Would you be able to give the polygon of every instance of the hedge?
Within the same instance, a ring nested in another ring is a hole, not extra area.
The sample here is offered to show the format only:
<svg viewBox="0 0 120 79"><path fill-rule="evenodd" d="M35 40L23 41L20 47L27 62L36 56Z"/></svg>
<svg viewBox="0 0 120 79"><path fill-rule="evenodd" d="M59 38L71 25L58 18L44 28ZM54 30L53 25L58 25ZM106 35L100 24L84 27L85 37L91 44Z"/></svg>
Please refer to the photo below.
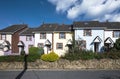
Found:
<svg viewBox="0 0 120 79"><path fill-rule="evenodd" d="M79 52L75 53L68 53L63 57L61 58L66 59L71 61L76 60L80 60L80 59L84 60L97 59L120 59L120 51L112 52L96 53L91 51L81 51L78 53Z"/></svg>
<svg viewBox="0 0 120 79"><path fill-rule="evenodd" d="M40 56L44 53L40 51L43 51L43 49L35 47L31 47L29 50L29 53L27 57L27 61L29 62L33 62L37 60L38 59L40 59ZM0 62L24 62L24 57L26 56L22 53L21 55L16 55L12 56L14 55L4 56L0 56ZM24 52L23 50L22 52Z"/></svg>

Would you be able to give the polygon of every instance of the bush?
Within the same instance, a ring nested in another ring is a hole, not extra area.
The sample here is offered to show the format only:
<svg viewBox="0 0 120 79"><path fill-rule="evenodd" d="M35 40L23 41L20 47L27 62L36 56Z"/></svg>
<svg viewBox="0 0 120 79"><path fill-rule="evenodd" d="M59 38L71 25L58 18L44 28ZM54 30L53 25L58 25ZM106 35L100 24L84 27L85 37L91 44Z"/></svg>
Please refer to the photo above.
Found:
<svg viewBox="0 0 120 79"><path fill-rule="evenodd" d="M97 54L92 52L93 51L84 51L86 52L81 52L80 57L80 59L85 60L94 59L95 58L95 54Z"/></svg>
<svg viewBox="0 0 120 79"><path fill-rule="evenodd" d="M37 60L38 58L39 60L39 57L44 53L40 51L44 51L42 50L44 49L36 47L32 47L30 48L29 49L29 53L27 59L29 62L33 62Z"/></svg>
<svg viewBox="0 0 120 79"><path fill-rule="evenodd" d="M115 44L115 48L118 50L120 50L120 38L116 40Z"/></svg>
<svg viewBox="0 0 120 79"><path fill-rule="evenodd" d="M73 60L77 60L82 59L83 60L94 59L96 55L96 53L91 52L93 51L88 51L82 50L76 53L68 53L63 57L61 58L65 59L73 61Z"/></svg>
<svg viewBox="0 0 120 79"><path fill-rule="evenodd" d="M104 58L115 59L119 59L120 57L120 52L106 52L102 54L101 57Z"/></svg>
<svg viewBox="0 0 120 79"><path fill-rule="evenodd" d="M53 62L59 59L59 56L53 52L48 53L50 54L43 54L41 57L42 60L45 61Z"/></svg>
<svg viewBox="0 0 120 79"><path fill-rule="evenodd" d="M30 47L32 48L29 48L29 54L35 54L33 53L43 54L44 53L43 48L34 47Z"/></svg>
<svg viewBox="0 0 120 79"><path fill-rule="evenodd" d="M78 60L80 59L80 54L78 53L66 53L65 56L61 57L64 59L71 60L69 61Z"/></svg>

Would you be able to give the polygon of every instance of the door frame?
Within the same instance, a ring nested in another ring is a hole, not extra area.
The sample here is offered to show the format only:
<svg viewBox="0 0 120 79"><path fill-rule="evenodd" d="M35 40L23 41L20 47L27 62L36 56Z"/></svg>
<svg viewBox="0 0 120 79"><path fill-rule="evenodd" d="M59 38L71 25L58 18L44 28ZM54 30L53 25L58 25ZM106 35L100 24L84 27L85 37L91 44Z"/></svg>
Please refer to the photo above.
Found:
<svg viewBox="0 0 120 79"><path fill-rule="evenodd" d="M99 45L100 43L99 42L95 42L94 45L94 52L99 52Z"/></svg>

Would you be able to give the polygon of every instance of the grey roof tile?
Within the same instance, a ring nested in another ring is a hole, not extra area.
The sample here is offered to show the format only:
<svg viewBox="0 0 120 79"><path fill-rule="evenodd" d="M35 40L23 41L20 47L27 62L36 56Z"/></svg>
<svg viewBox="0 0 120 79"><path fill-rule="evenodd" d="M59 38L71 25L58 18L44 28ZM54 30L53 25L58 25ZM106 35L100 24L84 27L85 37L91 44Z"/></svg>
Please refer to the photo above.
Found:
<svg viewBox="0 0 120 79"><path fill-rule="evenodd" d="M4 34L9 33L15 33L15 32L20 30L28 26L25 24L18 24L20 25L15 25L9 26L1 30L0 29L0 33L6 33Z"/></svg>
<svg viewBox="0 0 120 79"><path fill-rule="evenodd" d="M71 25L66 25L62 24L64 25L59 25L56 29L55 31L66 32L73 30L71 29Z"/></svg>
<svg viewBox="0 0 120 79"><path fill-rule="evenodd" d="M107 30L111 29L111 30L115 29L116 30L120 30L120 22L105 22L91 21L88 21L84 22L74 22L73 24L73 28L89 28L87 27L92 28L99 27L97 28L101 27L106 29Z"/></svg>
<svg viewBox="0 0 120 79"><path fill-rule="evenodd" d="M62 32L71 31L71 25L66 25L62 24L64 25L54 24L44 24L39 27L35 29L37 30L34 30L34 32L53 32L58 31L56 32L61 31Z"/></svg>
<svg viewBox="0 0 120 79"><path fill-rule="evenodd" d="M37 29L35 28L27 28L27 29L20 33L20 35L33 35L34 34L33 31Z"/></svg>
<svg viewBox="0 0 120 79"><path fill-rule="evenodd" d="M57 28L58 24L44 24L39 27L35 29L37 30L33 30L36 32L36 31L43 32L51 32L55 30Z"/></svg>

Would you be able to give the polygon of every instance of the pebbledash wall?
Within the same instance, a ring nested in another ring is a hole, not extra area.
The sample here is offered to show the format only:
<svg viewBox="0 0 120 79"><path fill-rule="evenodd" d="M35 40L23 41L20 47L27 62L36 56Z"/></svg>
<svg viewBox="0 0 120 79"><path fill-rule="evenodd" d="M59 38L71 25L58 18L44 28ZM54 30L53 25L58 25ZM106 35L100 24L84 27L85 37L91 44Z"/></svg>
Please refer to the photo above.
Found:
<svg viewBox="0 0 120 79"><path fill-rule="evenodd" d="M60 56L64 56L65 54L69 49L67 45L70 39L71 41L72 39L72 33L68 31L69 32L65 32L65 39L60 39L59 36L60 32L54 32L54 43L53 41L54 49L53 47L54 51L55 52ZM63 45L63 49L57 49L56 47L57 43L62 43Z"/></svg>
<svg viewBox="0 0 120 79"><path fill-rule="evenodd" d="M91 36L84 36L83 34L84 34L84 32L83 29L81 30L78 29L78 30L75 30L75 39L76 41L83 40L86 41L86 47L85 47L85 50L87 48L87 50L93 50L93 52L95 47L94 47L94 42L96 42L96 41L101 43L99 43L99 47L98 47L99 48L97 52L101 52L101 49L104 46L104 30L101 29L101 30L99 29L98 31L97 29L93 29L93 30L91 30L92 32ZM99 41L97 38L99 36L100 39L101 39L101 41ZM97 40L98 40L98 41Z"/></svg>
<svg viewBox="0 0 120 79"><path fill-rule="evenodd" d="M104 34L105 32L104 36L105 34L105 38L106 40L109 36L115 43L116 39L120 38L118 37L113 37L113 31L113 30L105 30ZM118 29L114 30L114 31L118 31L119 33L120 29L119 27Z"/></svg>
<svg viewBox="0 0 120 79"><path fill-rule="evenodd" d="M10 49L9 51L6 51L7 49L5 46L3 50L2 48L0 51L0 56L3 55L10 55L11 53L11 45L10 47L9 45ZM11 44L12 39L12 35L8 34L6 36L6 40ZM3 41L1 38L0 43L1 44L5 44L6 43L4 39Z"/></svg>
<svg viewBox="0 0 120 79"><path fill-rule="evenodd" d="M46 54L50 52L50 51L49 49L47 52L47 46L46 48L45 43L48 39L51 44L50 50L51 49L52 47L52 41L53 43L52 38L52 34L53 33L49 32L44 33L46 34L46 38L42 39L40 39L40 34L41 32L35 32L35 39L34 37L35 41L35 47L42 47L44 50L45 55ZM42 33L43 33L44 32L42 32Z"/></svg>
<svg viewBox="0 0 120 79"><path fill-rule="evenodd" d="M34 29L35 28L27 28L27 29L22 32L21 32L19 36L20 36L19 43L22 43L23 47L24 45L24 50L26 54L29 54L29 48L33 46L34 46L35 42L34 33L32 33ZM22 49L19 49L19 53L21 50Z"/></svg>

